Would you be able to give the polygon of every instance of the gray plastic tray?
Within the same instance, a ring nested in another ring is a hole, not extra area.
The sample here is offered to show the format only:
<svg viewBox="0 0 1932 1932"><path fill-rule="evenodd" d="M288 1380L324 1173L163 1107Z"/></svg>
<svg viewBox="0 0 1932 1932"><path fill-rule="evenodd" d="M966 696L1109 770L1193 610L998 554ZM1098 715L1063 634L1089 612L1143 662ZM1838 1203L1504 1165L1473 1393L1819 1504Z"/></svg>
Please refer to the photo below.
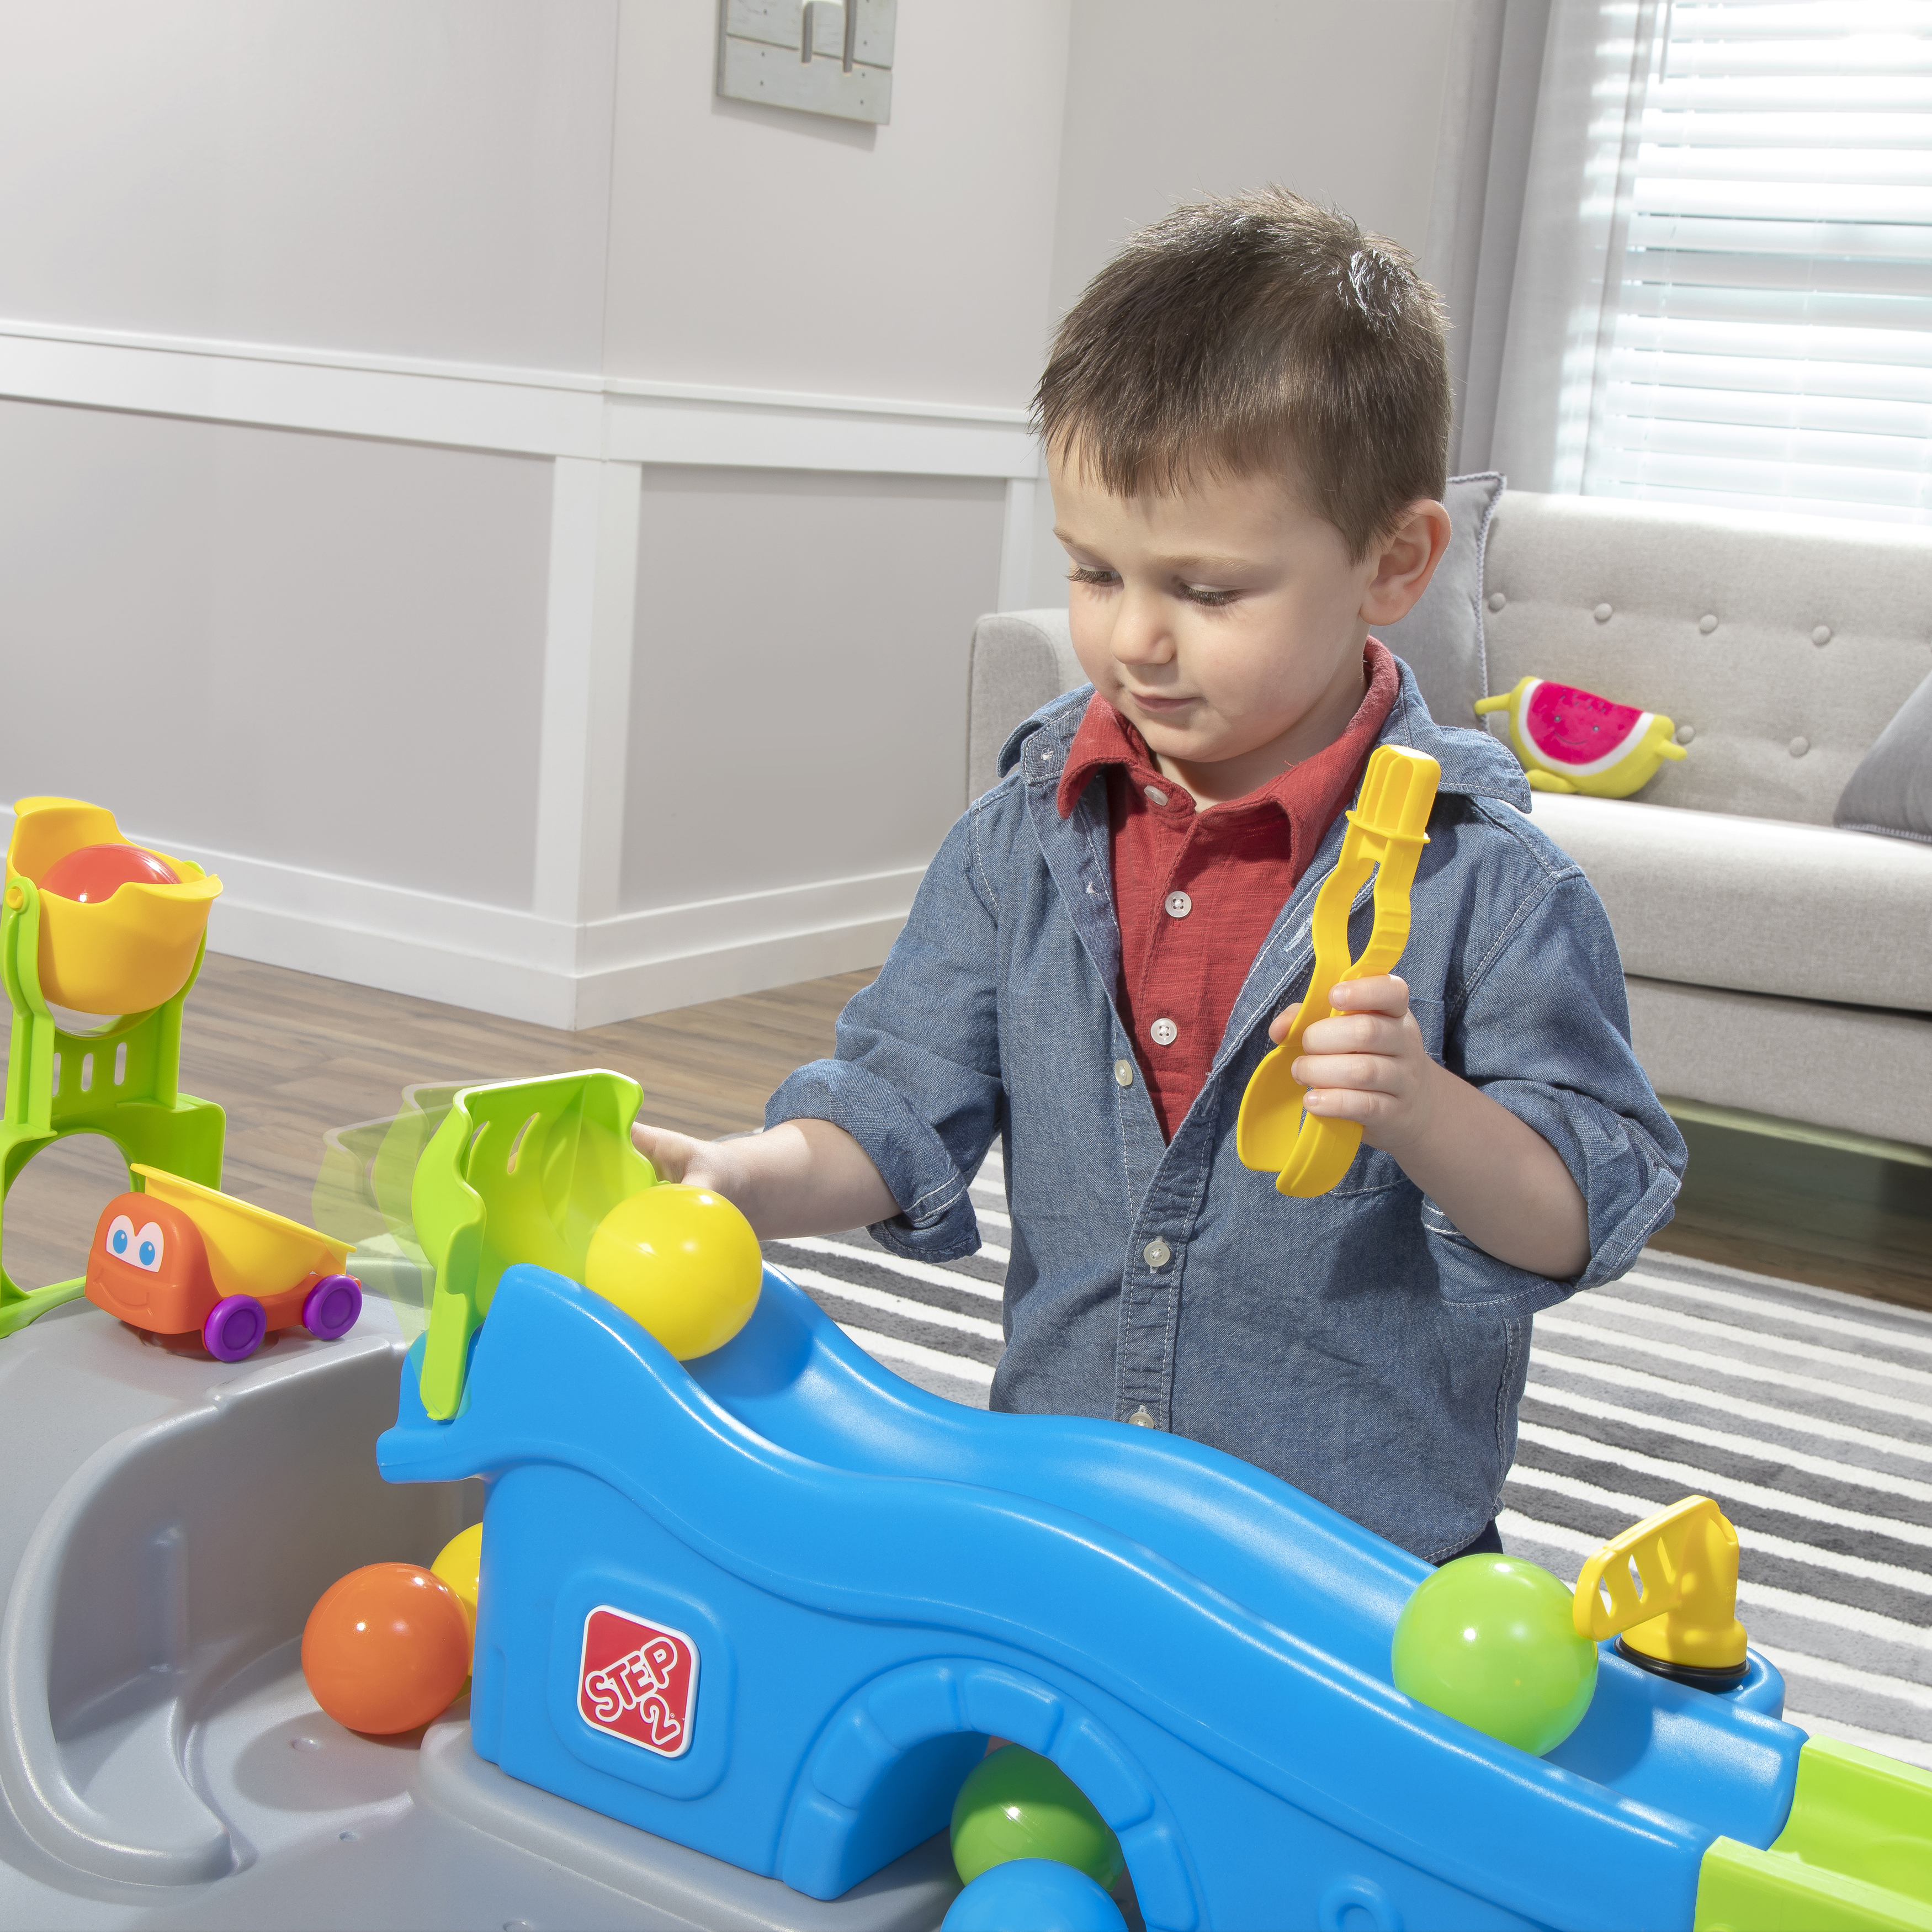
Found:
<svg viewBox="0 0 1932 1932"><path fill-rule="evenodd" d="M481 1510L479 1485L389 1486L376 1472L374 1439L394 1418L403 1344L388 1304L371 1294L358 1329L332 1345L289 1330L245 1364L228 1365L145 1342L84 1300L62 1307L0 1345L0 1925L524 1928L691 1928L716 1932L869 1932L937 1926L958 1888L942 1835L829 1905L518 1784L474 1755L462 1704L417 1739L381 1742L344 1731L316 1708L298 1671L299 1635L316 1598L348 1570L386 1558L424 1562Z"/></svg>

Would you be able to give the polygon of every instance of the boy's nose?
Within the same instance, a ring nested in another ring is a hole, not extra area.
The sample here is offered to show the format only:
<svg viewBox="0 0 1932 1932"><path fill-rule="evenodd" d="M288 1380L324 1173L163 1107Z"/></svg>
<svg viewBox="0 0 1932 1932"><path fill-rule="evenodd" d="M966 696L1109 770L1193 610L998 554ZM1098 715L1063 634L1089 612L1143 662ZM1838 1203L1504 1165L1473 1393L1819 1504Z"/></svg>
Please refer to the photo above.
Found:
<svg viewBox="0 0 1932 1932"><path fill-rule="evenodd" d="M1119 599L1110 645L1115 661L1125 664L1165 663L1174 655L1172 633L1161 600L1126 592Z"/></svg>

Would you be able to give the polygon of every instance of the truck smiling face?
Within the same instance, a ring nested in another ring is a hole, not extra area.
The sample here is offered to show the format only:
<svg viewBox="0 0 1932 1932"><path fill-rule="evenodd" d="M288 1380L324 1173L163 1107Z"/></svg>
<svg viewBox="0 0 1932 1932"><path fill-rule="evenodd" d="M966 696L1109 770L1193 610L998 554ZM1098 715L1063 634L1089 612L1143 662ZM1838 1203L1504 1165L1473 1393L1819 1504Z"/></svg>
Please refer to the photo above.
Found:
<svg viewBox="0 0 1932 1932"><path fill-rule="evenodd" d="M199 1328L215 1296L204 1242L195 1224L178 1208L141 1193L117 1196L102 1211L89 1251L85 1282L86 1297L110 1313L134 1326L160 1334L184 1333Z"/></svg>

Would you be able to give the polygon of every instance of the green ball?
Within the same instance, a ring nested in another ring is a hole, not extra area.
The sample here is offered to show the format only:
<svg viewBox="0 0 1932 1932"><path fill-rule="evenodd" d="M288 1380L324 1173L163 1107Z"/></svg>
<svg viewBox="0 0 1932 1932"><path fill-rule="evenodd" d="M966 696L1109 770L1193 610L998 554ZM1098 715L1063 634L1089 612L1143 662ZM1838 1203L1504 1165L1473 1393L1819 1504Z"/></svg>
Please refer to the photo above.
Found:
<svg viewBox="0 0 1932 1932"><path fill-rule="evenodd" d="M1046 1858L1072 1865L1109 1891L1125 1868L1118 1840L1077 1786L1049 1760L1018 1746L1009 1744L982 1759L967 1778L955 1802L950 1826L955 1867L964 1884L996 1865L1019 1859Z"/></svg>
<svg viewBox="0 0 1932 1932"><path fill-rule="evenodd" d="M1570 1735L1587 1711L1594 1689L1598 1653L1595 1645L1574 1627L1572 1592L1549 1572L1532 1563L1492 1555L1474 1555L1448 1563L1420 1584L1398 1618L1390 1655L1396 1687L1417 1701L1535 1755L1546 1754Z"/></svg>

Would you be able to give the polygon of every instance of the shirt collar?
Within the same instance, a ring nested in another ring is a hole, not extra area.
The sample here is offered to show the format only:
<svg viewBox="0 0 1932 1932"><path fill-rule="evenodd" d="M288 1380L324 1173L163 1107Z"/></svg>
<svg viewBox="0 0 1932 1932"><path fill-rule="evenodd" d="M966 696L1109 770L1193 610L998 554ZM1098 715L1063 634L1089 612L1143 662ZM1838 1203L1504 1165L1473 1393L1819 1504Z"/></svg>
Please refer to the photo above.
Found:
<svg viewBox="0 0 1932 1932"><path fill-rule="evenodd" d="M1360 704L1344 731L1325 748L1292 766L1262 787L1213 809L1230 812L1270 806L1290 820L1312 788L1324 790L1336 784L1352 788L1353 775L1381 731L1397 698L1400 680L1396 659L1382 644L1371 637L1363 653L1366 687ZM1070 817L1090 780L1100 770L1117 766L1144 795L1149 787L1168 794L1167 809L1192 814L1185 790L1161 776L1142 735L1110 703L1096 695L1088 706L1070 745L1055 800L1060 818Z"/></svg>

